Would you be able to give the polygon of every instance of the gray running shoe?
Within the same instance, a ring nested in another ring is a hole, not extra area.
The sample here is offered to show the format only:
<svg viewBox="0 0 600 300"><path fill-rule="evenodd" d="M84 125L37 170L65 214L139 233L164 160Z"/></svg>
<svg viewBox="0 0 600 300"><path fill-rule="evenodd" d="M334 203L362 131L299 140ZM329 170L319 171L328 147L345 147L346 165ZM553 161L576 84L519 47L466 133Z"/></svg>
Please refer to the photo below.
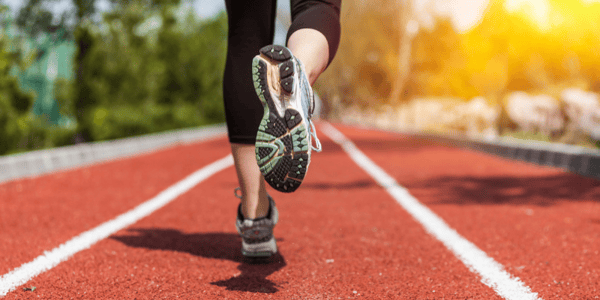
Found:
<svg viewBox="0 0 600 300"><path fill-rule="evenodd" d="M278 221L278 211L272 198L268 194L269 204L269 210L266 217L257 219L245 219L241 211L241 204L239 205L236 223L236 228L242 239L242 254L247 257L256 258L267 258L278 252L275 239L273 235L273 229ZM239 197L236 192L236 197Z"/></svg>
<svg viewBox="0 0 600 300"><path fill-rule="evenodd" d="M253 61L253 79L256 92L264 108L264 114L258 130L255 144L257 163L266 181L275 189L281 192L293 192L300 186L306 174L310 162L311 150L321 152L321 146L311 119L315 105L313 92L301 61L295 58L287 47L276 45L270 45L262 48ZM312 145L313 138L317 146Z"/></svg>

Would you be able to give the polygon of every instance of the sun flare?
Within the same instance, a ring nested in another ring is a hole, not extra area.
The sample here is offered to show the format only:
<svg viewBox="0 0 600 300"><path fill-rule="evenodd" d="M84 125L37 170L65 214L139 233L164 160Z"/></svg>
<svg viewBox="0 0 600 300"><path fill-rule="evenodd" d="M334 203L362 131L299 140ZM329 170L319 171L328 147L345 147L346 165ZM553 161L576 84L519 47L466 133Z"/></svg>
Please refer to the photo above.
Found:
<svg viewBox="0 0 600 300"><path fill-rule="evenodd" d="M550 3L546 0L509 0L505 2L505 7L508 12L512 12L521 11L534 21L540 28L545 30L549 29L550 25Z"/></svg>

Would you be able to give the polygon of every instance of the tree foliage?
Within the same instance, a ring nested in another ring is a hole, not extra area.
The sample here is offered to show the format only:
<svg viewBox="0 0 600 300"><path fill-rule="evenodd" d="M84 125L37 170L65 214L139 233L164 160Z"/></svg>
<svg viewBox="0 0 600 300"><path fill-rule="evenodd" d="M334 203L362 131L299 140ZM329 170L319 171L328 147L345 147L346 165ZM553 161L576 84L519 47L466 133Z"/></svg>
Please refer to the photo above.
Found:
<svg viewBox="0 0 600 300"><path fill-rule="evenodd" d="M62 34L66 34L70 31L67 25L67 23L69 16L69 12L66 12L59 16L56 16L49 10L48 5L57 1L55 0L26 0L23 6L19 10L16 16L15 23L22 32L27 36L34 39L39 37L44 34L52 34L58 31Z"/></svg>
<svg viewBox="0 0 600 300"><path fill-rule="evenodd" d="M77 142L104 140L186 127L196 126L223 121L222 79L226 47L226 16L222 14L212 19L200 20L191 10L183 11L179 0L111 0L113 9L103 15L100 21L95 17L94 0L73 0L75 10L61 16L59 24L49 12L46 5L54 0L28 0L19 13L17 22L21 33L32 38L54 34L58 25L73 38L78 50L74 58L74 80L59 79L54 84L55 98L59 104L61 114L76 120L76 127L51 126L42 118L38 118L31 113L33 95L23 93L9 72L15 66L27 67L26 58L35 60L39 55L30 57L5 34L0 35L0 141L0 154L65 145ZM5 14L9 8L3 7Z"/></svg>
<svg viewBox="0 0 600 300"><path fill-rule="evenodd" d="M393 89L393 83L399 75L398 71L401 40L405 37L404 32L399 30L404 18L408 17L403 10L403 2L394 0L383 0L379 1L345 1L342 6L341 22L342 28L342 36L336 57L326 72L322 74L317 84L317 89L325 100L326 110L333 110L336 106L353 104L363 106L368 106L376 103L383 104L388 102Z"/></svg>
<svg viewBox="0 0 600 300"><path fill-rule="evenodd" d="M14 42L6 33L6 23L8 20L8 7L0 4L0 14L2 15L3 23L2 34L0 34L0 154L4 154L13 149L22 142L24 136L28 135L28 112L31 107L33 99L32 95L24 93L19 87L16 79L10 73L11 69L20 64L20 56L13 46Z"/></svg>
<svg viewBox="0 0 600 300"><path fill-rule="evenodd" d="M600 3L588 4L581 1L570 1L557 0L551 1L552 20L559 18L555 14L560 14L560 22L551 23L549 28L543 28L529 17L525 11L508 12L505 8L503 0L493 0L490 4L486 13L479 24L467 32L460 34L454 31L448 21L438 22L433 29L421 31L414 41L413 56L413 70L407 96L453 96L467 99L477 96L485 96L491 99L498 99L507 92L514 91L544 92L554 94L558 88L574 85L600 92L600 55L597 46L600 42L600 32L596 17L600 12Z"/></svg>
<svg viewBox="0 0 600 300"><path fill-rule="evenodd" d="M457 32L449 19L437 17L433 28L422 27L412 41L411 46L410 71L402 93L398 93L400 99L391 99L390 87L401 72L398 62L399 42L404 34L400 27L401 11L407 7L400 1L385 0L367 4L362 1L344 1L342 20L342 40L337 57L324 75L319 90L332 107L343 105L358 105L364 107L403 103L417 97L453 97L469 99L479 95L497 103L508 92L519 90L535 93L542 92L557 96L560 89L569 86L576 86L600 93L600 18L600 3L577 0L549 0L549 23L547 27L538 25L526 10L506 11L505 0L492 0L478 25L465 32Z"/></svg>
<svg viewBox="0 0 600 300"><path fill-rule="evenodd" d="M225 54L226 20L224 14L210 21L200 21L190 12L182 17L179 13L178 1L123 1L114 1L116 8L106 14L101 24L83 23L77 28L75 35L79 50L76 59L76 79L73 87L75 115L79 125L80 136L85 140L102 140L217 122L224 119L221 85Z"/></svg>
<svg viewBox="0 0 600 300"><path fill-rule="evenodd" d="M77 19L77 23L79 23L87 18L91 17L96 11L95 6L96 0L72 0L75 7L75 15Z"/></svg>

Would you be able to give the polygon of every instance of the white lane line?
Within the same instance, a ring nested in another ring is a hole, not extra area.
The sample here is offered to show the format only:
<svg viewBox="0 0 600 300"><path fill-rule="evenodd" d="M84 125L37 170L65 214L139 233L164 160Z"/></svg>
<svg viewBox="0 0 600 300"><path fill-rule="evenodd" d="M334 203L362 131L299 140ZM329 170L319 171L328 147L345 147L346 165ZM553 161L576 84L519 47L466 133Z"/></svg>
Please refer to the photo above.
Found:
<svg viewBox="0 0 600 300"><path fill-rule="evenodd" d="M151 214L172 201L209 177L233 164L232 156L229 155L193 173L187 177L163 191L153 198L148 200L131 210L119 216L77 236L50 251L46 251L43 255L39 256L32 261L24 264L8 273L0 277L0 297L5 296L7 293L24 284L34 277L42 273L51 269L60 263L65 261L78 252L87 249L99 241Z"/></svg>
<svg viewBox="0 0 600 300"><path fill-rule="evenodd" d="M506 299L532 299L541 299L518 278L505 271L503 266L447 225L444 221L410 194L407 190L399 185L396 181L358 149L355 145L333 126L327 123L322 123L322 131L335 142L340 145L353 160L358 165L374 178L377 183L386 189L389 194L423 226L427 232L442 242L459 259L473 272L481 276L481 282L493 289L498 294Z"/></svg>

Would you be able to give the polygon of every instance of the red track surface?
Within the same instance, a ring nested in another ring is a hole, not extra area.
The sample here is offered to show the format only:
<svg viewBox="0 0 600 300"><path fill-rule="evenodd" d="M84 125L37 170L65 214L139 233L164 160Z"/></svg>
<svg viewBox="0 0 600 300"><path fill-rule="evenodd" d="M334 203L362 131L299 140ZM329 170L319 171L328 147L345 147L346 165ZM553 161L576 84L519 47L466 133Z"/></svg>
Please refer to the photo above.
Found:
<svg viewBox="0 0 600 300"><path fill-rule="evenodd" d="M359 299L500 299L493 290L486 286L437 240L430 235L334 143L321 134L324 152L314 155L307 180L298 192L291 194L272 192L282 215L275 231L280 253L270 264L247 263L240 254L240 240L235 232L234 221L238 200L232 195L237 183L233 167L217 173L162 209L74 256L7 295L5 299L149 299L198 298ZM336 126L368 156L463 236L504 266L507 272L519 278L543 299L593 299L600 295L600 216L600 182L556 170L503 159L400 135ZM36 178L0 184L0 275L5 274L77 235L117 216L144 202L196 170L228 154L229 148L225 138ZM21 288L36 286L32 293Z"/></svg>

